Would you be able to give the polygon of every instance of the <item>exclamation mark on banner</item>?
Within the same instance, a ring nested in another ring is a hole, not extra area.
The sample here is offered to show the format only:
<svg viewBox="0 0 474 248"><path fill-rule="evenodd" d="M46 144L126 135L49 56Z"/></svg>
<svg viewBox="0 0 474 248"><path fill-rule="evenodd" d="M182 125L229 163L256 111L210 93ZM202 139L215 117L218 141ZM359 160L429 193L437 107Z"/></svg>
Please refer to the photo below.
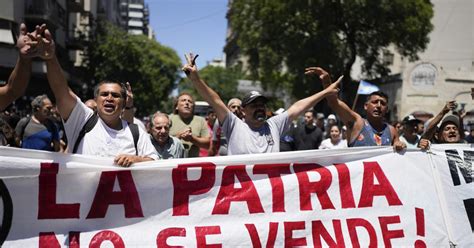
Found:
<svg viewBox="0 0 474 248"><path fill-rule="evenodd" d="M416 228L417 236L425 237L425 225L424 210L420 208L415 208L416 220ZM426 243L422 240L419 239L415 241L414 246L416 248L425 248L427 247Z"/></svg>

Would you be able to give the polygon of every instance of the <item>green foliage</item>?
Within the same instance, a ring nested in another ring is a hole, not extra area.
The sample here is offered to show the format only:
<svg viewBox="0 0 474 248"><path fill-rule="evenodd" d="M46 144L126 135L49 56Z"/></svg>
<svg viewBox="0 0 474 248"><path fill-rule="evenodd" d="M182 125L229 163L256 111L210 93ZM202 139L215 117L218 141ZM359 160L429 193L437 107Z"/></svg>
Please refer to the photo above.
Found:
<svg viewBox="0 0 474 248"><path fill-rule="evenodd" d="M98 23L96 31L89 41L87 48L87 58L86 67L88 72L85 76L89 82L93 82L92 86L103 80L111 80L118 81L123 83L130 82L134 95L134 101L138 111L137 116L144 116L154 112L160 109L168 99L168 96L179 77L179 71L181 64L180 60L175 51L170 48L164 46L153 40L149 40L146 36L140 35L130 35L118 28L106 23ZM92 90L93 86L88 88Z"/></svg>
<svg viewBox="0 0 474 248"><path fill-rule="evenodd" d="M394 45L403 56L413 60L417 59L417 53L424 50L429 40L428 35L432 28L431 19L433 15L433 7L429 0L303 0L299 1L277 0L233 0L231 7L230 19L232 29L237 35L237 43L243 52L248 57L253 77L262 81L264 88L291 88L293 95L299 98L313 93L322 87L304 77L304 67L320 66L328 70L336 76L344 75L346 83L350 81L350 70L357 56L363 59L363 71L369 76L376 77L388 75L389 70L381 57L389 45Z"/></svg>
<svg viewBox="0 0 474 248"><path fill-rule="evenodd" d="M238 97L237 92L238 80L244 78L244 75L239 67L228 68L213 66L207 66L199 71L200 76L208 85L210 87L217 92L223 101L226 102L231 98ZM198 100L202 99L194 88L192 84L188 79L185 79L180 82L179 86L180 92L187 92L193 95L194 99Z"/></svg>

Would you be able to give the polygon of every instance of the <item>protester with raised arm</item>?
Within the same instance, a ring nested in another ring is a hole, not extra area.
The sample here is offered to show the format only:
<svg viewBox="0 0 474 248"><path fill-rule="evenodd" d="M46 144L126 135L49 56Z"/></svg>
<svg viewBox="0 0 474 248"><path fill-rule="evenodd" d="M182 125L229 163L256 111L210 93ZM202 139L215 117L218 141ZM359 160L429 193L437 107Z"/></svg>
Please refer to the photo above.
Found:
<svg viewBox="0 0 474 248"><path fill-rule="evenodd" d="M461 124L462 126L461 120L458 115L452 114L447 114L451 111L455 110L457 106L456 102L454 101L448 101L440 112L436 116L431 119L427 125L426 130L422 136L418 146L423 149L429 149L431 142L440 144L445 143L461 143L465 142L461 139L460 130Z"/></svg>
<svg viewBox="0 0 474 248"><path fill-rule="evenodd" d="M307 109L313 106L327 96L336 94L338 92L337 83L332 85L324 90L296 102L286 111L268 119L266 117L266 103L268 99L257 91L252 91L243 98L242 104L244 115L244 122L230 111L221 99L219 95L202 80L200 79L197 68L194 62L194 58L193 53L186 56L187 64L183 66L183 70L191 81L198 92L214 109L218 119L222 126L223 132L226 136L228 140L228 155L242 154L261 153L279 152L279 146L280 136L288 127L289 123L300 115Z"/></svg>
<svg viewBox="0 0 474 248"><path fill-rule="evenodd" d="M17 40L16 46L19 50L19 56L17 60L16 64L12 72L9 77L7 84L1 87L0 88L0 110L2 110L6 107L12 102L24 94L26 88L31 75L32 67L32 63L31 59L39 55L38 51L32 38L36 37L37 34L41 34L46 27L46 25L36 26L34 33L28 33L26 25L23 22L20 26L20 34Z"/></svg>
<svg viewBox="0 0 474 248"><path fill-rule="evenodd" d="M68 151L75 153L115 158L114 162L118 165L127 167L136 162L149 161L159 158L146 132L140 129L135 124L130 124L121 119L122 111L125 107L127 95L125 85L118 82L107 81L103 81L99 83L94 91L94 99L97 104L97 114L83 103L68 86L67 82L60 65L56 57L54 41L48 29L46 29L43 36L32 37L33 41L40 53L40 57L46 61L48 81L57 101L58 110L63 120L66 133L69 142Z"/></svg>
<svg viewBox="0 0 474 248"><path fill-rule="evenodd" d="M394 149L398 151L402 150L406 148L406 144L400 141L398 134L394 127L389 124L385 121L385 115L388 109L388 97L385 93L378 91L370 94L367 98L364 108L366 112L367 119L362 118L360 115L351 109L341 100L335 95L328 96L327 98L328 104L337 115L342 122L346 125L348 130L347 135L348 147L368 146L380 146L393 145ZM305 74L310 75L317 75L321 79L324 88L330 87L332 83L330 76L326 71L319 67L311 67L305 69ZM337 83L341 81L343 77L341 77L335 82Z"/></svg>

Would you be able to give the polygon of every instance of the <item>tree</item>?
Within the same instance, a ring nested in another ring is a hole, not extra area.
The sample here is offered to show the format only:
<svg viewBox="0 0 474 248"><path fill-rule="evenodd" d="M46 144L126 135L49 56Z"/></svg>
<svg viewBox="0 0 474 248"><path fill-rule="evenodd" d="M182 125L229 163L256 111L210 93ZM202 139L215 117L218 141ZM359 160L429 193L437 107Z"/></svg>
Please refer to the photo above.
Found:
<svg viewBox="0 0 474 248"><path fill-rule="evenodd" d="M310 94L320 87L304 77L304 67L319 65L326 68L335 76L344 75L345 82L350 82L350 72L357 56L363 60L362 70L368 77L378 77L388 75L389 71L381 56L393 44L401 55L415 61L418 57L417 53L424 50L429 40L428 35L432 29L431 19L433 15L433 8L430 0L314 0L298 1L276 0L235 0L231 2L230 15L231 27L237 38L237 44L248 58L253 77L261 80L265 88L291 88L294 96L299 98Z"/></svg>
<svg viewBox="0 0 474 248"><path fill-rule="evenodd" d="M227 68L215 66L205 66L199 73L201 78L213 89L217 91L221 98L225 102L231 98L238 97L237 92L238 80L245 77L241 71L240 67ZM199 95L188 79L183 79L179 85L180 91L185 91L193 95L195 99L200 99Z"/></svg>
<svg viewBox="0 0 474 248"><path fill-rule="evenodd" d="M169 94L173 88L179 77L181 62L176 52L170 48L161 45L157 42L142 35L130 35L124 31L110 24L99 22L93 35L90 36L86 51L86 81L93 82L92 86L103 80L115 80L123 83L130 82L134 95L134 101L138 111L136 115L141 116L150 114L160 109L168 99Z"/></svg>

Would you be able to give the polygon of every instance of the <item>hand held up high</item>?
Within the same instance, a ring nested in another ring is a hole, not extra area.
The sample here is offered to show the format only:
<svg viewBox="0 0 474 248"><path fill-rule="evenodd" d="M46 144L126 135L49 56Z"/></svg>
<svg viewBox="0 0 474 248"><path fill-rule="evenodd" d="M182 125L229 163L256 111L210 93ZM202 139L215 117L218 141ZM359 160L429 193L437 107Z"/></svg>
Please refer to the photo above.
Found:
<svg viewBox="0 0 474 248"><path fill-rule="evenodd" d="M55 55L55 44L51 34L49 30L47 29L45 24L36 27L34 32L30 33L27 32L26 24L21 24L20 29L20 35L17 42L17 46L20 51L20 55L24 58L28 58L39 57L45 60L52 59Z"/></svg>
<svg viewBox="0 0 474 248"><path fill-rule="evenodd" d="M23 22L20 26L20 34L17 40L17 41L16 45L19 50L21 58L29 58L36 57L38 56L37 41L37 35L42 33L46 29L46 25L44 24L40 26L37 25L34 32L32 33L27 32L27 28L25 24Z"/></svg>
<svg viewBox="0 0 474 248"><path fill-rule="evenodd" d="M342 82L343 76L340 76L337 81L327 86L323 91L324 93L325 91L325 96L329 96L336 95L339 93L339 87L341 80Z"/></svg>
<svg viewBox="0 0 474 248"><path fill-rule="evenodd" d="M309 67L305 69L305 75L317 75L320 79L322 83L323 87L323 88L327 88L332 82L332 80L328 72L323 69L320 67Z"/></svg>
<svg viewBox="0 0 474 248"><path fill-rule="evenodd" d="M193 53L188 53L190 54L185 54L186 63L183 67L182 69L186 74L189 79L193 81L195 80L199 80L199 77L197 67L195 63L196 60L199 55L197 54L196 53L195 57Z"/></svg>

